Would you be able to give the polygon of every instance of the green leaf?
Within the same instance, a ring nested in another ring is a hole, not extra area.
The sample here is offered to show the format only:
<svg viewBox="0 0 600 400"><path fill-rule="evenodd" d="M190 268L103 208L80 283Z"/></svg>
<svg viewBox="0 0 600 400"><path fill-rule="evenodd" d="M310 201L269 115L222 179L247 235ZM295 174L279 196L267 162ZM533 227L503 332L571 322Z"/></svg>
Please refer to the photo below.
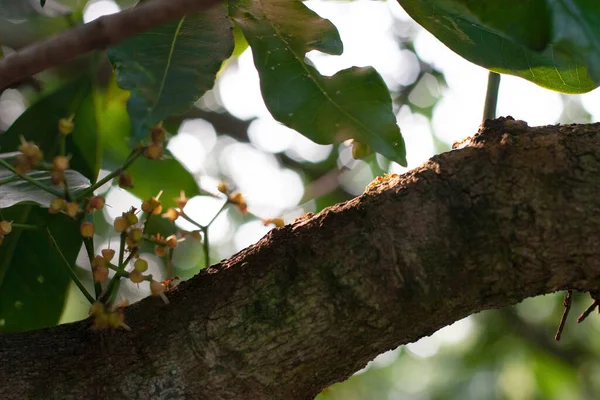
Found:
<svg viewBox="0 0 600 400"><path fill-rule="evenodd" d="M181 190L184 190L188 197L199 195L199 188L195 179L189 171L185 169L181 163L175 159L165 159L157 161L140 158L127 170L132 174L134 189L128 190L139 198L144 200L157 195L160 190L164 191L160 199L165 209L168 207L175 207L176 203L173 199L179 196Z"/></svg>
<svg viewBox="0 0 600 400"><path fill-rule="evenodd" d="M600 85L600 8L598 2L590 0L562 0L549 2L539 1L521 2L510 0L510 6L506 6L506 2L488 0L477 2L473 0L398 0L409 15L451 49L469 61L499 73L516 75L546 88L567 93L585 93Z"/></svg>
<svg viewBox="0 0 600 400"><path fill-rule="evenodd" d="M362 68L354 67L341 71L330 77L324 77L313 67L304 61L307 51L316 50L335 55L342 54L342 43L335 27L327 20L321 18L299 1L281 0L238 0L231 8L232 17L240 26L253 51L254 62L259 73L262 93L267 107L275 119L320 144L327 144L354 138L368 144L376 151L401 164L406 165L404 142L396 122L388 89L379 74L372 67Z"/></svg>
<svg viewBox="0 0 600 400"><path fill-rule="evenodd" d="M28 182L19 179L11 182L0 185L0 209L7 208L20 203L32 203L40 205L44 207L49 207L50 203L56 196ZM82 175L76 171L70 170L66 170L65 176L70 192L75 195L90 186L90 181ZM46 171L30 171L28 176L45 185L52 188L60 193L63 189L60 186L52 185L50 173ZM5 170L0 170L0 181L13 176L12 172Z"/></svg>
<svg viewBox="0 0 600 400"><path fill-rule="evenodd" d="M137 35L109 49L109 57L116 70L119 86L124 89L133 91L128 106L133 126L133 138L137 143L147 137L149 128L155 125L171 114L185 111L212 86L223 61L231 55L234 43L231 22L227 16L226 6L217 6L203 13L188 16Z"/></svg>
<svg viewBox="0 0 600 400"><path fill-rule="evenodd" d="M195 178L175 158L154 161L139 157L128 170L133 180L134 188L127 190L139 198L146 199L157 195L159 191L164 190L161 197L164 207L175 206L174 198L179 196L181 190L184 190L187 196L191 197L199 194L199 188ZM130 118L126 110L127 97L125 92L114 85L109 85L109 89L100 95L97 108L100 135L104 144L104 168L114 169L120 166L128 156L131 150L127 143L131 130Z"/></svg>
<svg viewBox="0 0 600 400"><path fill-rule="evenodd" d="M60 318L68 290L70 279L56 249L49 240L45 230L27 230L14 227L12 232L4 238L0 251L0 331L19 331L35 329L56 325ZM6 220L12 220L16 223L28 224L37 226L46 225L56 240L68 262L73 266L82 243L78 222L62 214L51 215L44 209L29 205L20 205L2 210L2 217Z"/></svg>
<svg viewBox="0 0 600 400"><path fill-rule="evenodd" d="M40 0L40 7L37 7L32 1L24 0L0 0L0 17L16 20L26 19L41 14L49 16L63 15L69 13L69 8L53 0L48 1L48 7L44 8L46 4L46 0Z"/></svg>
<svg viewBox="0 0 600 400"><path fill-rule="evenodd" d="M498 0L441 0L444 7L458 15L462 15L465 19L499 35L523 45L532 50L540 51L544 49L550 40L551 28L549 9L545 0L502 0L502 13L498 12L499 8Z"/></svg>
<svg viewBox="0 0 600 400"><path fill-rule="evenodd" d="M72 155L70 162L70 168L79 172L95 183L100 165L101 148L98 143L97 124L93 94L93 87L90 79L86 77L68 83L31 106L18 118L0 138L0 148L4 152L16 151L21 142L19 137L23 136L26 140L35 142L43 152L45 160L50 162L53 157L59 154L60 144L60 133L58 129L58 120L74 115L75 130L66 139L66 153Z"/></svg>

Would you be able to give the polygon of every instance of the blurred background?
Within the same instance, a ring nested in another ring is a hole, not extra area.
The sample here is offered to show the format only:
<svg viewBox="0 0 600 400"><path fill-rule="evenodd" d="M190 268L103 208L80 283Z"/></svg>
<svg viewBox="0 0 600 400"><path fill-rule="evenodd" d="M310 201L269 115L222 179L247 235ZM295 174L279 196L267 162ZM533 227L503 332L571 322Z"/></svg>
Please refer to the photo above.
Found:
<svg viewBox="0 0 600 400"><path fill-rule="evenodd" d="M245 195L251 215L242 216L233 207L220 214L210 229L210 262L217 262L258 241L273 226L264 226L260 218L283 218L287 224L307 212L317 212L326 207L361 194L374 177L387 172L402 173L408 170L377 155L363 160L353 160L349 145L318 145L273 120L261 99L257 72L239 31L235 56L223 66L215 86L188 112L164 122L172 137L168 149L194 174L203 190L214 194L220 178L237 188ZM416 342L381 355L345 382L331 386L318 396L318 400L415 399L600 399L600 383L594 379L600 368L599 318L593 316L578 326L574 318L591 302L585 295L577 295L560 345L553 339L562 311L562 293L527 300L515 307L473 315ZM343 56L331 56L313 51L306 56L322 74L329 75L351 66L375 66L392 92L398 123L406 142L408 169L418 166L435 154L451 150L451 144L476 133L481 121L488 72L460 58L413 22L395 1L312 1L304 3L337 26L345 46ZM75 24L135 5L135 1L49 0L42 11L37 0L17 2L0 1L0 41L4 54ZM600 120L600 91L574 96L551 92L515 77L502 76L497 114L527 121L531 125L586 123ZM6 130L26 108L77 71L81 59L59 69L47 72L0 94L0 130ZM119 242L109 228L115 218L132 206L139 207L140 199L115 186L107 185L99 191L105 194L107 206L97 222L97 243L114 244ZM173 275L188 279L205 266L201 243L185 241L175 254ZM185 212L202 224L211 220L224 200L210 195L191 198ZM88 304L75 287L71 292L62 318L63 323L87 317ZM122 295L133 302L149 294L146 288L127 283L122 286ZM146 252L152 273L160 277L165 267L158 258ZM78 260L81 277L89 282L89 263L83 252ZM184 221L176 223L183 229L194 229ZM110 75L105 81L112 86Z"/></svg>

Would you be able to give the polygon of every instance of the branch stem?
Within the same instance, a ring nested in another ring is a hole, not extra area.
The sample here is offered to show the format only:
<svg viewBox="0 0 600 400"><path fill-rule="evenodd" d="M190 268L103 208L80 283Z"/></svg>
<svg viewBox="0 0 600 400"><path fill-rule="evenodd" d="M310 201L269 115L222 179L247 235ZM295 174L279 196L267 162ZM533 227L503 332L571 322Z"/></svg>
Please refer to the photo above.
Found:
<svg viewBox="0 0 600 400"><path fill-rule="evenodd" d="M492 119L496 118L496 111L499 91L500 79L500 74L490 71L488 77L488 81L486 94L484 106L483 117L482 124L488 119Z"/></svg>
<svg viewBox="0 0 600 400"><path fill-rule="evenodd" d="M21 179L26 181L35 186L53 195L58 197L62 197L63 195L62 193L48 186L43 184L27 175L28 174L21 174L17 172L15 168L3 159L0 158L0 166L4 167L10 171Z"/></svg>

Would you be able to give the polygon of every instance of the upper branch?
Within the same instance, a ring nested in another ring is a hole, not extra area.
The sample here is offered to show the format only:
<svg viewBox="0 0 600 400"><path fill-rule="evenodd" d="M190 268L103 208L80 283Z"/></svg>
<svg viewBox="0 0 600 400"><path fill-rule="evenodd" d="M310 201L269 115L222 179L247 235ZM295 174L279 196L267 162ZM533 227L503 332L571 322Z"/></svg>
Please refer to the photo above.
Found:
<svg viewBox="0 0 600 400"><path fill-rule="evenodd" d="M126 321L133 331L95 332L86 321L33 332L0 335L0 398L64 398L279 399L311 399L324 387L346 378L377 354L415 340L461 318L484 309L504 307L531 296L567 288L584 291L600 289L600 125L530 128L509 118L490 122L467 148L434 157L422 167L374 187L358 198L325 210L311 218L272 231L258 243L192 278L168 294L169 306L152 297L127 308Z"/></svg>
<svg viewBox="0 0 600 400"><path fill-rule="evenodd" d="M101 17L89 23L81 25L42 41L38 42L0 59L0 91L14 83L49 68L58 66L80 55L96 49L102 49L122 41L129 37L188 14L203 11L220 2L220 0L150 0L142 3L133 8L125 10L115 14Z"/></svg>

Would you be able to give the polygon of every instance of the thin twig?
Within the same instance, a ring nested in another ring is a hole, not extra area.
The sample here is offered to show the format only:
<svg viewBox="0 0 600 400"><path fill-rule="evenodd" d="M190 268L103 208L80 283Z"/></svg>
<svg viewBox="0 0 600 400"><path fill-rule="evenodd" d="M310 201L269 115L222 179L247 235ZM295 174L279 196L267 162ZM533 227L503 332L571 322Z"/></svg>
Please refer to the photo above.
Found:
<svg viewBox="0 0 600 400"><path fill-rule="evenodd" d="M91 294L87 290L83 284L77 276L73 268L69 263L64 255L60 249L56 241L48 228L46 228L47 234L53 244L65 266L67 272L73 281L83 294L90 303L90 304L94 304L95 300Z"/></svg>
<svg viewBox="0 0 600 400"><path fill-rule="evenodd" d="M5 168L17 176L21 179L26 181L35 186L57 197L62 197L62 193L38 181L26 174L22 174L18 173L14 167L4 160L0 158L0 166Z"/></svg>
<svg viewBox="0 0 600 400"><path fill-rule="evenodd" d="M89 23L81 25L42 41L33 44L5 57L0 60L0 91L12 84L47 69L61 65L78 56L93 50L103 49L116 44L134 35L176 19L181 18L186 15L206 10L220 1L218 0L152 0L141 3L137 6L111 15L101 17Z"/></svg>
<svg viewBox="0 0 600 400"><path fill-rule="evenodd" d="M93 275L93 269L95 254L93 240L92 238L83 238L84 243L92 271ZM96 300L100 297L102 290L102 286L101 282L94 280L94 287Z"/></svg>
<svg viewBox="0 0 600 400"><path fill-rule="evenodd" d="M586 319L594 310L599 304L600 303L598 299L597 301L596 298L593 303L578 317L577 322L580 323Z"/></svg>
<svg viewBox="0 0 600 400"><path fill-rule="evenodd" d="M94 190L100 187L125 171L143 152L143 148L138 148L133 150L131 154L123 164L123 165L115 170L93 185L87 188L81 192L76 196L75 201L79 201L89 195L93 194Z"/></svg>
<svg viewBox="0 0 600 400"><path fill-rule="evenodd" d="M124 262L125 243L126 241L127 234L125 231L120 233L120 241L118 261L118 270L108 283L105 289L99 298L99 301L105 304L109 299L115 286L119 282L121 275L121 273L124 272L130 258L129 258Z"/></svg>
<svg viewBox="0 0 600 400"><path fill-rule="evenodd" d="M557 342L560 341L563 330L571 307L572 299L572 292L573 291L569 290L566 295L563 301L564 310L560 322L557 332L555 336L555 339Z"/></svg>

